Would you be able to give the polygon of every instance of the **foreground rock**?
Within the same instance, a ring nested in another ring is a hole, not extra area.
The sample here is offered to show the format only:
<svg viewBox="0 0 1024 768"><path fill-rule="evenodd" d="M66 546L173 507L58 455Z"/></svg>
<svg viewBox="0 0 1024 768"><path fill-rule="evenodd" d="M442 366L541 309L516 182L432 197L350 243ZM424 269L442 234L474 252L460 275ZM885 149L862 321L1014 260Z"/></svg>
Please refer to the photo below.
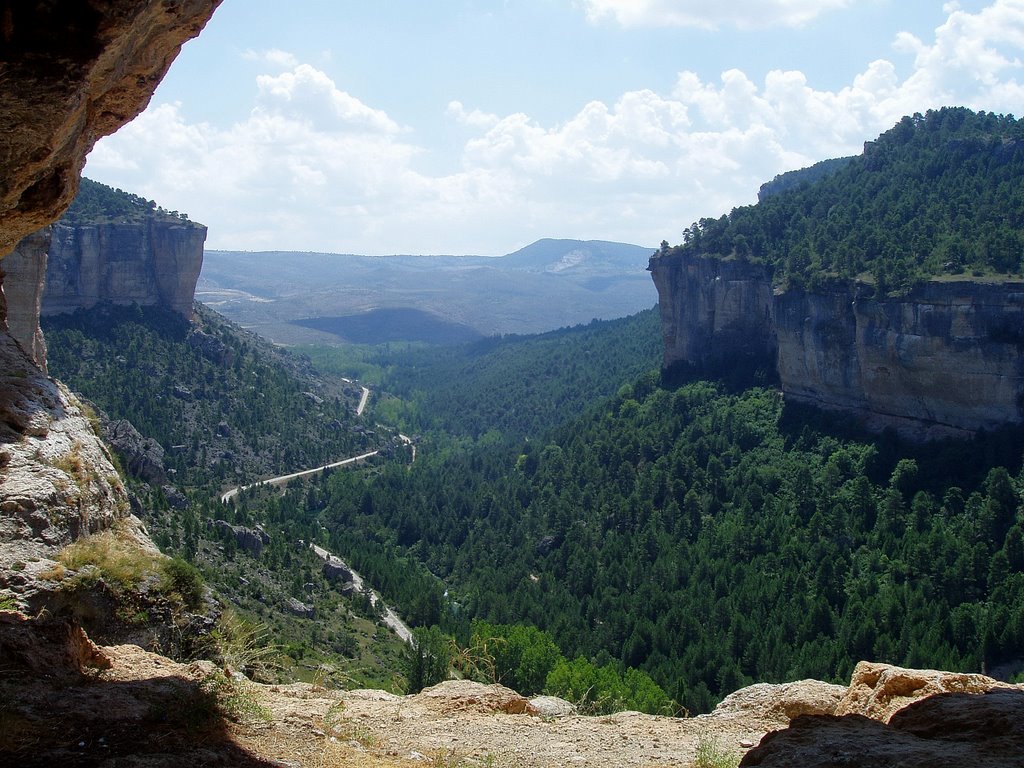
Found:
<svg viewBox="0 0 1024 768"><path fill-rule="evenodd" d="M939 765L1004 766L1024 766L1024 687L1007 685L983 675L907 669L862 661L856 668L849 687L832 712L796 716L789 727L768 734L759 745L745 756L740 765L780 768L784 766L870 768L898 765L907 768L922 768Z"/></svg>
<svg viewBox="0 0 1024 768"><path fill-rule="evenodd" d="M978 694L1001 688L1016 688L981 674L909 669L862 661L855 668L849 688L836 708L835 715L857 714L888 723L894 715L908 705L920 699L938 694L955 693Z"/></svg>
<svg viewBox="0 0 1024 768"><path fill-rule="evenodd" d="M198 34L221 0L75 0L64 3L17 3L5 5L0 72L5 94L0 107L0 123L6 127L0 170L0 256L8 254L20 239L54 221L73 199L85 157L99 137L112 133L143 110L183 43Z"/></svg>
<svg viewBox="0 0 1024 768"><path fill-rule="evenodd" d="M740 766L823 768L837 766L848 768L932 768L945 765L978 768L1008 768L1024 765L1024 691L997 688L982 694L948 693L921 699L895 714L888 724L858 715L835 716L800 716L788 729L769 734L760 745L745 756Z"/></svg>
<svg viewBox="0 0 1024 768"><path fill-rule="evenodd" d="M550 768L566 766L681 768L694 765L699 747L708 745L737 761L751 740L763 740L744 760L743 765L800 766L1024 766L1024 692L1015 687L992 687L987 694L947 693L919 700L892 716L888 724L860 715L807 714L837 709L848 689L814 681L754 686L734 693L711 715L683 719L624 713L595 717L578 716L562 701L558 717L543 714L534 704L506 687L451 680L409 697L378 691L331 691L307 684L260 685L229 676L209 662L177 663L131 645L96 646L73 624L0 612L0 700L5 701L0 739L0 764L27 766L74 765L123 766L235 765L242 766L490 766L494 768ZM873 690L894 689L891 680L914 678L914 671L869 665L864 668L890 681Z"/></svg>

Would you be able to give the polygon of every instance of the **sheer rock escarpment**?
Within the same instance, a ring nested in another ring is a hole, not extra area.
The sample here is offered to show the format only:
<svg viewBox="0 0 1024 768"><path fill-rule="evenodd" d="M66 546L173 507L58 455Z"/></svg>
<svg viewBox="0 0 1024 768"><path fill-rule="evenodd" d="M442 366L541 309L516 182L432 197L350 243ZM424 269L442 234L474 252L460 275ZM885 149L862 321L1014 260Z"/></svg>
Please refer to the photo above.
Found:
<svg viewBox="0 0 1024 768"><path fill-rule="evenodd" d="M142 222L86 225L55 224L47 260L46 283L42 304L42 314L49 315L71 312L79 308L90 308L101 302L167 307L187 317L191 316L196 282L202 267L203 247L207 231L205 226L187 221L176 223L161 219L151 219Z"/></svg>
<svg viewBox="0 0 1024 768"><path fill-rule="evenodd" d="M812 291L796 288L773 290L771 271L760 264L674 254L652 258L650 267L658 292L665 348L663 368L756 366L775 371L786 399L858 414L873 428L893 427L908 436L925 437L965 433L1024 423L1024 283L929 282L900 297L874 297L867 286L836 281Z"/></svg>

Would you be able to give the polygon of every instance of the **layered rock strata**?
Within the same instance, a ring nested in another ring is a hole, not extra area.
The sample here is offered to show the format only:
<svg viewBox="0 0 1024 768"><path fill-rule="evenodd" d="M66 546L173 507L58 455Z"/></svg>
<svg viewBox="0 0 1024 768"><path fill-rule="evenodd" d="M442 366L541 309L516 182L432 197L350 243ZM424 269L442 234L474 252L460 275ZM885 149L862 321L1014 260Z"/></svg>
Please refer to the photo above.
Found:
<svg viewBox="0 0 1024 768"><path fill-rule="evenodd" d="M71 312L79 308L90 308L101 302L167 307L187 317L191 316L195 287L202 267L203 249L207 231L206 226L186 221L179 223L154 218L139 223L110 223L94 225L71 225L62 223L54 224L46 270L46 285L42 303L42 314L49 315Z"/></svg>
<svg viewBox="0 0 1024 768"><path fill-rule="evenodd" d="M1024 283L984 284L966 281L926 283L900 298L874 298L866 285L835 282L813 292L800 289L773 290L770 271L760 265L675 254L652 258L650 267L658 292L665 346L664 366L751 365L772 361L786 399L856 413L875 428L894 427L908 436L925 437L968 432L1024 423Z"/></svg>

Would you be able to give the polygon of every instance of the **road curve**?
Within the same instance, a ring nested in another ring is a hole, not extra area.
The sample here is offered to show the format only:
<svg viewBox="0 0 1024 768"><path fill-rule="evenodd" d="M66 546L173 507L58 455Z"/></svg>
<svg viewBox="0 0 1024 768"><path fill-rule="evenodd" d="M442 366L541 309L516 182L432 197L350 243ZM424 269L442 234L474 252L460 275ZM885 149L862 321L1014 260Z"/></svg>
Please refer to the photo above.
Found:
<svg viewBox="0 0 1024 768"><path fill-rule="evenodd" d="M360 388L362 391L361 398L356 410L356 416L362 416L368 401L370 394L370 389L364 386Z"/></svg>
<svg viewBox="0 0 1024 768"><path fill-rule="evenodd" d="M339 558L328 550L313 543L309 543L310 547L318 557L328 563L334 561L340 564L352 574L352 582L357 592L368 594L371 605L380 610L383 623L387 626L405 643L411 644L413 639L412 631L409 626L405 624L394 610L384 602L379 593L367 584L360 574L347 563Z"/></svg>
<svg viewBox="0 0 1024 768"><path fill-rule="evenodd" d="M379 454L380 450L374 450L366 453L314 468L300 471L263 480L253 483L233 488L221 495L220 499L221 503L228 503L239 493L254 487L267 485L274 486L284 485L291 480L312 475L332 468L360 462Z"/></svg>

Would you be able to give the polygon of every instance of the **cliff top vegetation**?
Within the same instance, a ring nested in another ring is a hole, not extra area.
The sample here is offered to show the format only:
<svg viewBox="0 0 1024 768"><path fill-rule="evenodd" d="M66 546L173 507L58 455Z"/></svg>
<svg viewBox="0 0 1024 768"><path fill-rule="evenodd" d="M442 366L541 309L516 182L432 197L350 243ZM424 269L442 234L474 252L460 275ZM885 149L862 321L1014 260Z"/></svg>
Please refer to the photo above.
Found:
<svg viewBox="0 0 1024 768"><path fill-rule="evenodd" d="M90 224L114 222L124 223L139 222L149 219L168 220L191 223L186 213L166 210L153 201L132 193L126 192L83 177L77 195L61 221L65 223L80 224Z"/></svg>
<svg viewBox="0 0 1024 768"><path fill-rule="evenodd" d="M656 257L677 253L733 258L771 265L777 281L812 286L827 278L858 279L875 285L880 293L898 293L935 276L967 273L974 278L998 275L1019 279L1024 271L1024 121L954 106L906 117L876 140L865 143L864 153L845 162L813 165L806 174L788 174L754 205L737 208L719 218L702 218L683 231L683 243L670 249L666 242Z"/></svg>

